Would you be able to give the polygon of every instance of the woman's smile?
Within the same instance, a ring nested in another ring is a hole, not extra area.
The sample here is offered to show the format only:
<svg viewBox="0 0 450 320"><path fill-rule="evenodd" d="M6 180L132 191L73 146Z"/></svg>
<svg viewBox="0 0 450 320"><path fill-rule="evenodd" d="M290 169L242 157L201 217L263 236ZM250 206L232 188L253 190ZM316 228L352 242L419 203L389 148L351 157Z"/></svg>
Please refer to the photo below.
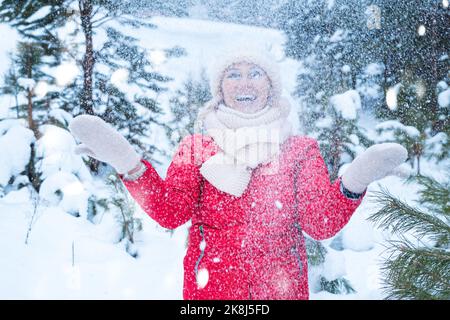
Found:
<svg viewBox="0 0 450 320"><path fill-rule="evenodd" d="M253 94L241 94L236 96L236 101L241 102L251 102L256 100L257 98L257 96Z"/></svg>

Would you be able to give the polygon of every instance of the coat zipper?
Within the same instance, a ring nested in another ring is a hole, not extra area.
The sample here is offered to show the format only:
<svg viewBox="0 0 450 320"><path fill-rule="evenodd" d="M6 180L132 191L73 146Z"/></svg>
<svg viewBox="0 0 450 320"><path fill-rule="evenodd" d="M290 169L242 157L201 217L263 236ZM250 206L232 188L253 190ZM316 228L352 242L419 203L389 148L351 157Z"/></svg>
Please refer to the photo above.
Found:
<svg viewBox="0 0 450 320"><path fill-rule="evenodd" d="M201 261L204 255L205 245L204 228L202 224L200 224L199 226L200 236L201 234L200 248L201 252L197 260L194 268L194 272L197 279L198 273L198 269ZM202 178L200 182L200 187L199 196L197 204L197 209L199 213L201 212L202 196L203 195L204 183L205 180ZM202 145L203 147L203 142L204 132L202 132Z"/></svg>
<svg viewBox="0 0 450 320"><path fill-rule="evenodd" d="M298 251L297 243L297 241L291 249L291 253L293 253L297 261L300 272L300 275L303 275L303 263L302 263L300 255ZM299 241L301 241L300 235L302 234L301 231L301 229L298 223L296 222L294 225L295 229L297 230L299 235L298 240Z"/></svg>
<svg viewBox="0 0 450 320"><path fill-rule="evenodd" d="M199 225L199 229L200 233L202 239L200 243L200 248L201 252L199 256L195 265L194 270L196 277L198 274L198 269L201 261L204 255L205 246L201 244L203 244L205 243L204 230L203 225Z"/></svg>
<svg viewBox="0 0 450 320"><path fill-rule="evenodd" d="M299 223L300 218L299 215L299 206L297 196L297 191L298 193L297 186L298 174L299 174L301 166L299 161L295 163L296 167L296 169L294 173L294 187L293 185L294 193L294 206L295 218L296 220L294 224L294 227L297 231L298 236L297 239L298 243L301 244L302 238L302 229ZM297 242L296 241L294 245L291 249L291 251L294 255L297 260L298 265L300 273L300 275L303 275L304 270L303 269L303 264L301 260L300 254L298 252Z"/></svg>

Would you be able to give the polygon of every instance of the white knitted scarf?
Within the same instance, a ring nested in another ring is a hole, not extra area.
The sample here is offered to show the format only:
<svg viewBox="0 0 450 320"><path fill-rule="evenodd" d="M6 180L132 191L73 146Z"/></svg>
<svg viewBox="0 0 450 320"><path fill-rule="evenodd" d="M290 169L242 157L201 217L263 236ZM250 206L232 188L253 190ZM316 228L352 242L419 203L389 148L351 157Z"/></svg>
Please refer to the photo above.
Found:
<svg viewBox="0 0 450 320"><path fill-rule="evenodd" d="M200 171L204 178L217 188L222 191L238 197L242 195L246 189L250 180L252 172L258 165L269 163L279 155L281 145L289 136L291 132L291 126L287 119L290 109L289 103L285 99L281 99L277 106L268 105L258 112L250 114L240 112L221 104L205 116L203 124L207 134L211 136L221 150L202 164Z"/></svg>

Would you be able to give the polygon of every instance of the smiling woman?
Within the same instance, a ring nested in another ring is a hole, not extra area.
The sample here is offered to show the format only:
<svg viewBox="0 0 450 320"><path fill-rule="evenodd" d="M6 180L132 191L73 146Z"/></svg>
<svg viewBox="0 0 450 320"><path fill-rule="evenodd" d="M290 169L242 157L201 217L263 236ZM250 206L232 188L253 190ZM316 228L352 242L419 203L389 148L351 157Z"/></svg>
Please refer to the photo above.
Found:
<svg viewBox="0 0 450 320"><path fill-rule="evenodd" d="M354 160L343 175L332 183L317 141L310 137L292 135L288 117L291 105L281 95L281 84L275 59L266 60L259 54L244 54L236 53L229 58L221 59L212 83L214 97L200 112L196 127L200 133L186 136L181 142L167 171L166 178L162 179L148 161L142 160L129 143L108 124L99 118L85 115L75 118L70 125L71 132L83 143L77 150L112 164L119 173L127 189L144 210L163 227L173 229L192 219L187 250L184 260L184 279L183 298L188 299L305 299L309 298L307 259L303 231L318 240L329 238L343 228L361 202L368 184L385 176L407 158L407 152L403 147L395 143L372 146Z"/></svg>

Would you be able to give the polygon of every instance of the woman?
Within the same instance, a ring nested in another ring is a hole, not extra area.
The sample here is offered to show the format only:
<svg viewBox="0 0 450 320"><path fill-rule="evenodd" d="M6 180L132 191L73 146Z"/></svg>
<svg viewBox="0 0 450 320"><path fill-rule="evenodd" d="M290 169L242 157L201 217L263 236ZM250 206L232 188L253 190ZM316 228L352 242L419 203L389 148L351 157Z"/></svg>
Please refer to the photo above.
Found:
<svg viewBox="0 0 450 320"><path fill-rule="evenodd" d="M302 231L319 240L331 237L343 228L361 202L368 184L389 174L407 159L407 152L402 146L393 143L374 145L357 157L341 177L331 184L317 141L309 137L292 135L288 119L290 106L282 96L279 73L275 64L258 55L243 54L225 59L213 84L214 100L200 113L198 125L202 132L184 137L168 169L166 179L161 179L150 163L139 156L128 142L109 125L97 117L82 115L71 121L70 129L74 136L83 143L76 150L110 164L116 169L130 193L148 215L165 228L174 229L192 219L187 252L184 258L184 281L183 298L188 299L308 299L307 259Z"/></svg>

